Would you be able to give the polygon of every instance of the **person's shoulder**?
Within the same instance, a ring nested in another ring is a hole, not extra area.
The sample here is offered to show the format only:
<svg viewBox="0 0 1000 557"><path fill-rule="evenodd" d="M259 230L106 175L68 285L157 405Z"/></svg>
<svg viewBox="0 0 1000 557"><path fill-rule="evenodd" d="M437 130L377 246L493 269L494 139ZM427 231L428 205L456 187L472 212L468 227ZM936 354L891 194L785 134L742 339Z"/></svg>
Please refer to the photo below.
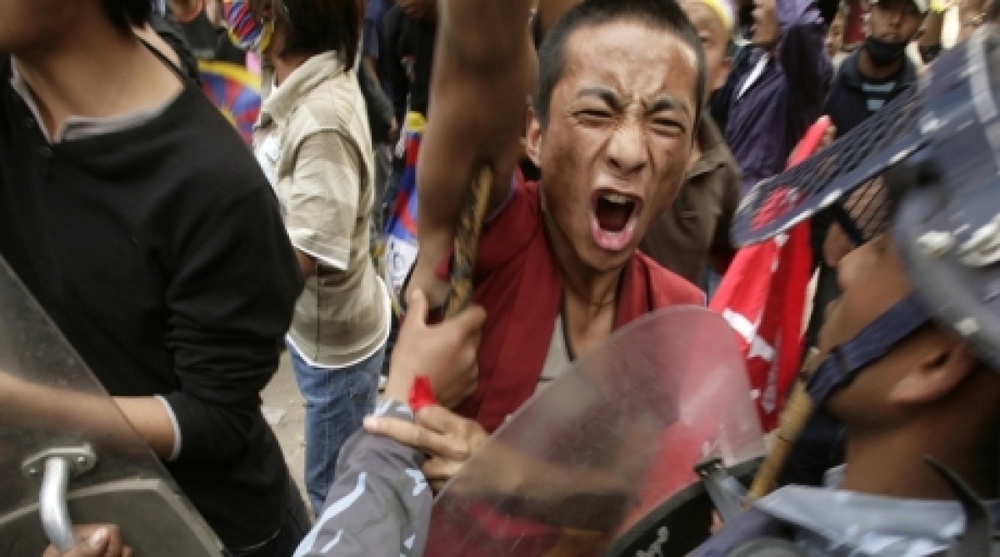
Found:
<svg viewBox="0 0 1000 557"><path fill-rule="evenodd" d="M293 136L305 137L319 131L337 131L350 135L355 125L366 118L366 111L356 73L350 70L345 70L340 62L325 56L323 60L316 60L312 65L318 72L316 78L321 80L295 101L296 107L289 115L288 131Z"/></svg>
<svg viewBox="0 0 1000 557"><path fill-rule="evenodd" d="M636 251L633 257L634 261L642 268L649 281L649 290L652 294L653 309L676 305L690 304L695 305L705 305L706 300L704 292L696 286L681 276L665 268L648 256L640 251Z"/></svg>
<svg viewBox="0 0 1000 557"><path fill-rule="evenodd" d="M177 178L177 182L191 184L207 193L237 190L244 191L261 187L266 181L250 149L238 132L201 93L194 85L189 85L181 95L147 132L156 136L157 147L163 159ZM204 184L212 184L218 187L203 188Z"/></svg>

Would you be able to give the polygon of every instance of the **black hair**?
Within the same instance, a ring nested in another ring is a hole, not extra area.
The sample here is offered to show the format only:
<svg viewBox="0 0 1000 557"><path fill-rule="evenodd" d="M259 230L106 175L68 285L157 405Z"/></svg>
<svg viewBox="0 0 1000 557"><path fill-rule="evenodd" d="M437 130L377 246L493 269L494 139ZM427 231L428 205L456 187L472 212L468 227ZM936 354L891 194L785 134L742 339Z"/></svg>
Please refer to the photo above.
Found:
<svg viewBox="0 0 1000 557"><path fill-rule="evenodd" d="M357 56L360 39L363 11L363 0L276 0L277 16L287 27L288 32L282 55L293 53L314 54L329 51L336 51L340 53L346 66L351 67Z"/></svg>
<svg viewBox="0 0 1000 557"><path fill-rule="evenodd" d="M104 0L103 5L108 16L116 27L123 32L130 32L131 27L141 27L150 21L152 10L152 4L151 0Z"/></svg>
<svg viewBox="0 0 1000 557"><path fill-rule="evenodd" d="M996 24L1000 24L1000 0L990 0L985 10L985 17L987 21L992 22Z"/></svg>
<svg viewBox="0 0 1000 557"><path fill-rule="evenodd" d="M584 27L595 26L625 19L638 21L652 27L671 31L693 51L697 58L697 77L695 85L696 120L699 116L707 80L704 56L698 34L683 11L674 0L586 0L565 13L546 36L539 51L539 69L538 90L534 105L537 116L543 127L547 127L550 110L551 96L564 71L565 63L565 45L574 32Z"/></svg>

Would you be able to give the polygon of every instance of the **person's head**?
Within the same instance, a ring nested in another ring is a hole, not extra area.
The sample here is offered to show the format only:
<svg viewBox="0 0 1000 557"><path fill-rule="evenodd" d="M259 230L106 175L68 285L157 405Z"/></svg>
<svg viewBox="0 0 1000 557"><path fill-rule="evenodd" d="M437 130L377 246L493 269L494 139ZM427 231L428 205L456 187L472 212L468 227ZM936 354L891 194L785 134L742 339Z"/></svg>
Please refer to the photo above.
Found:
<svg viewBox="0 0 1000 557"><path fill-rule="evenodd" d="M698 35L674 0L591 0L574 7L561 18L545 39L539 53L539 86L526 136L528 154L542 172L541 190L557 253L569 254L587 270L602 272L617 271L628 261L651 222L664 211L678 191L686 168L706 86L705 63Z"/></svg>
<svg viewBox="0 0 1000 557"><path fill-rule="evenodd" d="M705 95L705 102L712 92L724 85L731 66L730 50L732 45L735 20L732 9L727 0L680 0L679 4L691 21L699 36L705 57L707 72L707 84Z"/></svg>
<svg viewBox="0 0 1000 557"><path fill-rule="evenodd" d="M352 65L357 55L363 14L363 0L252 0L252 11L264 20L274 22L275 41L268 54L281 57L293 55L309 56L329 51L339 52L346 65Z"/></svg>
<svg viewBox="0 0 1000 557"><path fill-rule="evenodd" d="M884 67L898 62L904 56L907 45L917 36L928 9L928 0L878 0L871 2L866 21L866 39L862 47L866 56L877 67Z"/></svg>
<svg viewBox="0 0 1000 557"><path fill-rule="evenodd" d="M78 0L70 3L57 0L0 0L0 52L15 53L43 46L65 37L68 31L78 28L80 22L99 17L109 22L121 33L131 33L131 28L145 25L151 15L152 7L149 0Z"/></svg>
<svg viewBox="0 0 1000 557"><path fill-rule="evenodd" d="M848 4L842 1L828 28L825 43L828 55L832 58L843 49L845 22L850 9Z"/></svg>
<svg viewBox="0 0 1000 557"><path fill-rule="evenodd" d="M865 435L878 441L895 432L894 440L945 461L962 462L962 472L979 473L969 461L995 442L989 435L1000 413L1000 197L995 192L1000 183L1000 145L993 136L1000 104L1000 33L984 29L936 60L919 84L903 92L869 119L796 168L762 182L747 195L736 218L737 240L744 243L769 238L832 204L839 205L844 228L851 230L858 248L843 257L836 268L843 295L829 306L820 336L822 360L807 384L810 395L848 425L850 441ZM881 223L861 222L861 201L872 210Z"/></svg>
<svg viewBox="0 0 1000 557"><path fill-rule="evenodd" d="M750 30L750 42L755 46L770 52L776 48L780 37L780 27L776 9L776 0L753 0L752 22Z"/></svg>
<svg viewBox="0 0 1000 557"><path fill-rule="evenodd" d="M932 418L941 425L953 425L976 429L980 434L990 427L1000 413L1000 373L988 368L970 346L945 325L931 318L903 337L878 358L858 370L853 378L831 393L825 405L828 411L846 424L854 434L866 434L873 430L901 430ZM838 282L842 289L842 295L829 305L820 336L820 348L823 353L845 346L863 330L916 291L908 275L912 272L903 261L891 233L885 233L845 255L837 265Z"/></svg>
<svg viewBox="0 0 1000 557"><path fill-rule="evenodd" d="M411 18L417 20L430 20L436 18L437 12L437 0L396 0L397 5Z"/></svg>

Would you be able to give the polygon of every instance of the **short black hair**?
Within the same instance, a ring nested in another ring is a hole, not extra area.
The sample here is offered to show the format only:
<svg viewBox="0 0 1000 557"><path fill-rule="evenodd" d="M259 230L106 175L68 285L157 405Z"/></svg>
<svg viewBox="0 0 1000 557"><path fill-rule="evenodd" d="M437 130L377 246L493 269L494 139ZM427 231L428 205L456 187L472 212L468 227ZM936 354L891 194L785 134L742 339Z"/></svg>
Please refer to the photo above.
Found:
<svg viewBox="0 0 1000 557"><path fill-rule="evenodd" d="M281 55L292 53L315 54L328 51L336 51L340 53L346 66L351 68L358 54L363 13L363 0L277 0L276 5L278 17L287 25L288 35Z"/></svg>
<svg viewBox="0 0 1000 557"><path fill-rule="evenodd" d="M537 97L534 101L534 109L543 127L547 126L550 113L551 96L565 69L565 45L574 32L584 27L595 26L625 19L638 21L646 25L671 31L692 49L697 58L697 77L695 86L696 120L700 115L707 80L704 56L699 36L684 12L674 0L586 0L566 12L553 27L545 38L539 51L539 73Z"/></svg>
<svg viewBox="0 0 1000 557"><path fill-rule="evenodd" d="M142 27L150 21L152 10L152 4L151 0L104 0L103 5L108 16L116 27L123 31L129 31L133 27Z"/></svg>

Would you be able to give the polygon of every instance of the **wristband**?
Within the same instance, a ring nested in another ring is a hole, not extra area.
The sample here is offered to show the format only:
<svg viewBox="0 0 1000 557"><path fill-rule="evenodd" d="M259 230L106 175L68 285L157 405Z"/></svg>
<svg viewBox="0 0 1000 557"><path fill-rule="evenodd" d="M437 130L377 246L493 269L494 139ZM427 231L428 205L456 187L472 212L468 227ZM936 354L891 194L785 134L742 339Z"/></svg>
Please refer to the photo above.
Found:
<svg viewBox="0 0 1000 557"><path fill-rule="evenodd" d="M414 378L414 381L409 393L408 400L409 405L415 414L425 407L436 404L436 399L429 378L425 375L419 375Z"/></svg>

